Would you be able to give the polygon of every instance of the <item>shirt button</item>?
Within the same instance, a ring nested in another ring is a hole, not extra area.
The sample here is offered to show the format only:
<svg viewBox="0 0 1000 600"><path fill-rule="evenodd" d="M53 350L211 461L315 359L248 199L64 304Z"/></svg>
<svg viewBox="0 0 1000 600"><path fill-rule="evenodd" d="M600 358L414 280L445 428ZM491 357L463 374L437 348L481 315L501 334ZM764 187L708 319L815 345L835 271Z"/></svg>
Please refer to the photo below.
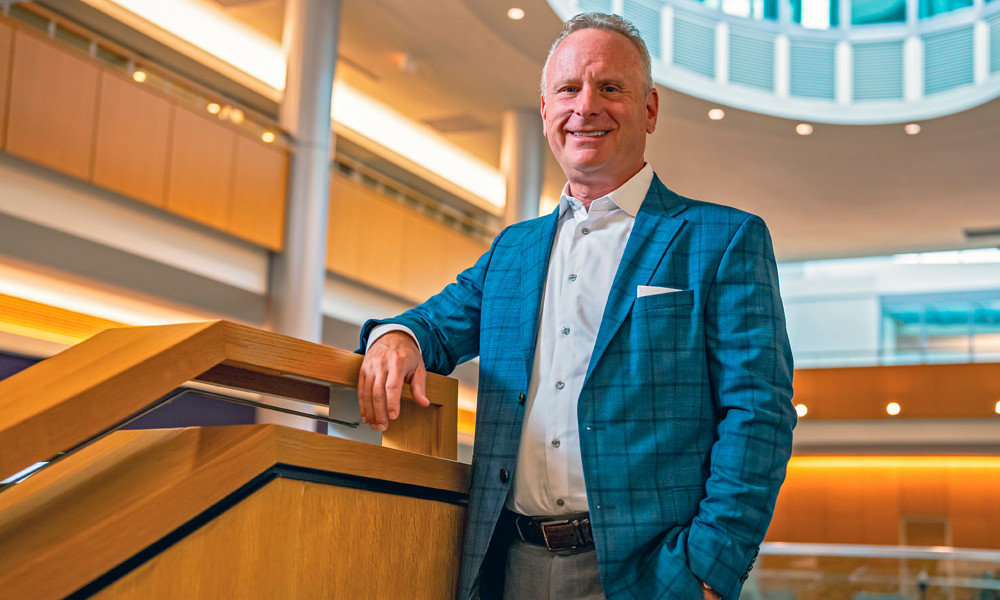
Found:
<svg viewBox="0 0 1000 600"><path fill-rule="evenodd" d="M592 231L588 228L584 228L580 231L583 235L587 235Z"/></svg>
<svg viewBox="0 0 1000 600"><path fill-rule="evenodd" d="M568 327L564 327L561 329L561 333L564 335L568 335L570 332L570 328Z"/></svg>
<svg viewBox="0 0 1000 600"><path fill-rule="evenodd" d="M561 443L560 440L556 439L555 439L551 441L551 445L555 448L556 448L560 447Z"/></svg>
<svg viewBox="0 0 1000 600"><path fill-rule="evenodd" d="M504 483L508 482L509 478L509 474L507 470L505 469L500 469L499 474L499 478L502 483Z"/></svg>
<svg viewBox="0 0 1000 600"><path fill-rule="evenodd" d="M524 393L523 392L519 394L518 399L518 404L523 406L525 403L526 397Z"/></svg>
<svg viewBox="0 0 1000 600"><path fill-rule="evenodd" d="M569 281L576 281L577 279L577 274L573 273L575 274L570 274L568 277Z"/></svg>
<svg viewBox="0 0 1000 600"><path fill-rule="evenodd" d="M557 381L555 384L556 389L562 390L565 386L565 383L562 381Z"/></svg>
<svg viewBox="0 0 1000 600"><path fill-rule="evenodd" d="M560 498L556 500L556 504L559 506L563 506L565 504L564 500Z"/></svg>

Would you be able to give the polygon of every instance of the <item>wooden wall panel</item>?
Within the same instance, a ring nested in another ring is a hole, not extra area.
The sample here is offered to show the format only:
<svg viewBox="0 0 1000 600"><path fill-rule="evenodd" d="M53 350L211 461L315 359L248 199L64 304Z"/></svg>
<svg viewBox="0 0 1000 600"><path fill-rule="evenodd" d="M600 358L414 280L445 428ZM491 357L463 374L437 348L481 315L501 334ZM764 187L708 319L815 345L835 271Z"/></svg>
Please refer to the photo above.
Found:
<svg viewBox="0 0 1000 600"><path fill-rule="evenodd" d="M167 168L167 153L169 144L172 109L170 102L139 84L104 71L101 75L101 87L96 138L93 183L159 207L164 205Z"/></svg>
<svg viewBox="0 0 1000 600"><path fill-rule="evenodd" d="M10 63L13 38L12 28L4 23L0 21L0 149L5 148L6 134L6 120L8 104L9 80L11 67Z"/></svg>
<svg viewBox="0 0 1000 600"><path fill-rule="evenodd" d="M454 250L448 246L442 234L443 226L425 216L412 212L406 218L404 233L404 244L405 250L402 261L401 285L407 296L417 301L421 301L440 291L447 282L442 280L447 253Z"/></svg>
<svg viewBox="0 0 1000 600"><path fill-rule="evenodd" d="M330 209L326 263L329 270L349 278L358 279L360 274L358 259L361 253L362 238L368 234L369 225L365 220L367 216L362 203L359 183L335 172L331 175L330 190Z"/></svg>
<svg viewBox="0 0 1000 600"><path fill-rule="evenodd" d="M228 225L236 134L209 114L198 114L180 107L176 107L170 149L166 205L167 209L191 219L225 231Z"/></svg>
<svg viewBox="0 0 1000 600"><path fill-rule="evenodd" d="M1000 516L994 508L1000 505L1000 458L941 458L903 457L899 458L859 457L814 458L804 457L790 462L786 481L780 493L773 521L767 536L767 541L894 545L903 543L903 520L946 519L952 531L951 544L957 547L995 548L1000 535Z"/></svg>
<svg viewBox="0 0 1000 600"><path fill-rule="evenodd" d="M59 49L23 30L15 30L14 40L6 151L82 179L88 179L90 175L98 86L98 68L88 60L72 51Z"/></svg>
<svg viewBox="0 0 1000 600"><path fill-rule="evenodd" d="M191 598L449 598L455 595L464 508L456 505L368 491L279 478L94 596L101 599Z"/></svg>
<svg viewBox="0 0 1000 600"><path fill-rule="evenodd" d="M993 418L995 405L1000 396L1000 363L974 363L970 364L957 364L799 369L795 371L795 402L807 404L809 410L807 419L881 419L890 418L884 410L888 402L898 402L902 409L897 418Z"/></svg>
<svg viewBox="0 0 1000 600"><path fill-rule="evenodd" d="M365 227L360 249L358 278L364 283L384 289L398 295L402 295L402 258L404 250L403 243L404 208L397 203L381 196L374 191L364 190L360 198L362 203Z"/></svg>
<svg viewBox="0 0 1000 600"><path fill-rule="evenodd" d="M283 241L287 169L288 165L287 152L282 148L269 146L241 135L236 135L236 162L229 222L231 233L273 250L281 250Z"/></svg>

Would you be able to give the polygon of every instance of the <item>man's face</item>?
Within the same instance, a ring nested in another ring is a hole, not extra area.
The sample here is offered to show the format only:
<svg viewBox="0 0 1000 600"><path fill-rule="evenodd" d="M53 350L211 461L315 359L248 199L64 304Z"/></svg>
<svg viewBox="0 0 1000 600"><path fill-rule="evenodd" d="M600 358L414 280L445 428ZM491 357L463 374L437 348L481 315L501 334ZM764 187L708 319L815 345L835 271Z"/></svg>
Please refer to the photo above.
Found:
<svg viewBox="0 0 1000 600"><path fill-rule="evenodd" d="M627 38L615 32L585 28L566 37L551 56L546 76L546 89L541 98L541 110L546 137L553 153L566 175L573 193L599 196L616 189L642 168L646 135L655 130L659 99L655 89L645 93L639 52Z"/></svg>

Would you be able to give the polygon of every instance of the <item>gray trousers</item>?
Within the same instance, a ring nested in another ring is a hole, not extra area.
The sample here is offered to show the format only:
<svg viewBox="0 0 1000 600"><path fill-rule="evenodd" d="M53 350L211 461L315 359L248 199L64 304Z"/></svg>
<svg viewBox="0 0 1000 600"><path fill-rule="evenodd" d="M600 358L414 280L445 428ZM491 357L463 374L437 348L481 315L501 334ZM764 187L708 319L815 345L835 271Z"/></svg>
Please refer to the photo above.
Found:
<svg viewBox="0 0 1000 600"><path fill-rule="evenodd" d="M593 547L587 550L550 551L546 548L514 539L508 548L505 577L504 600L604 600L596 553Z"/></svg>

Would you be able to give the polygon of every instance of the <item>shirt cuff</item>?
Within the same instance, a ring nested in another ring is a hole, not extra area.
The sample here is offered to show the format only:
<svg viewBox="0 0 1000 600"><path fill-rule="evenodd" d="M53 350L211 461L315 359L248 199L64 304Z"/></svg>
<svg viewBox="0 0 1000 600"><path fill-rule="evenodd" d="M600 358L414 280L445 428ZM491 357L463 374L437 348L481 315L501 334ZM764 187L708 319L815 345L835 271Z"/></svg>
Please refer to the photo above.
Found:
<svg viewBox="0 0 1000 600"><path fill-rule="evenodd" d="M366 348L370 348L374 342L385 334L395 331L401 331L409 335L414 341L418 348L418 352L422 352L419 342L412 330L404 325L392 323L376 326L370 333L367 341Z"/></svg>

